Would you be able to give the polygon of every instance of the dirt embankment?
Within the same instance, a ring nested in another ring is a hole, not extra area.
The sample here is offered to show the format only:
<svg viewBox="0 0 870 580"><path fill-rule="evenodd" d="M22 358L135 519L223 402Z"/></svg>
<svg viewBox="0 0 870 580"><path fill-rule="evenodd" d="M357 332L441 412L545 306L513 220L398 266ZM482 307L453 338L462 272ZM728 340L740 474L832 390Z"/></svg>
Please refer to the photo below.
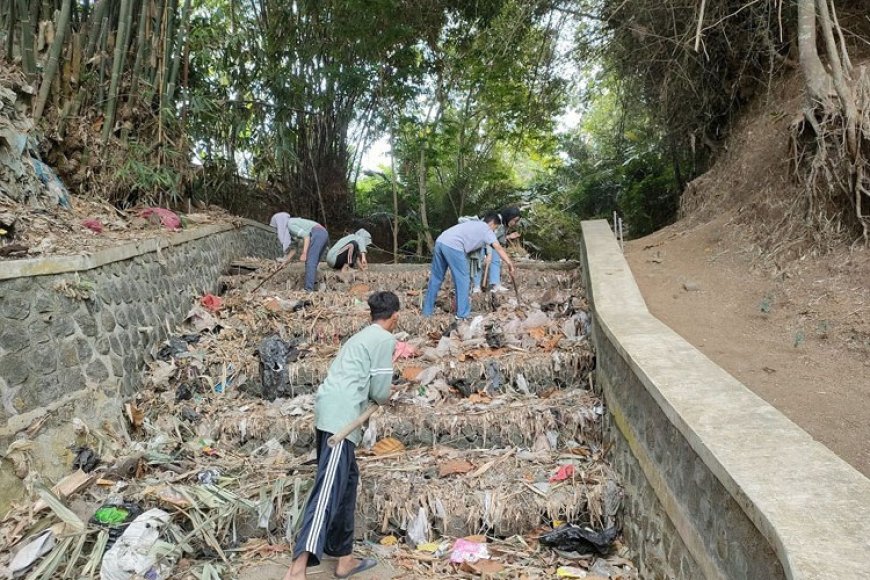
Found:
<svg viewBox="0 0 870 580"><path fill-rule="evenodd" d="M787 210L801 186L792 177L788 161L788 125L801 111L802 96L799 78L783 81L740 120L713 169L693 183L684 202L684 217L679 223L626 245L626 256L651 311L747 386L866 475L870 476L870 324L870 249L859 244L839 243L804 235Z"/></svg>

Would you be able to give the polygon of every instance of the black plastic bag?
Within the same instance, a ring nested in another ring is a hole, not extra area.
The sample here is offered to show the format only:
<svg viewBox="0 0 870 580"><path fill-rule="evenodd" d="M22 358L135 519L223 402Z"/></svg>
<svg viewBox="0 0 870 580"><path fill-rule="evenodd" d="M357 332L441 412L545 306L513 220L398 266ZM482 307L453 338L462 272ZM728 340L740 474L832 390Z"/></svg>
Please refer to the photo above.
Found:
<svg viewBox="0 0 870 580"><path fill-rule="evenodd" d="M262 387L262 398L273 402L279 395L290 393L289 376L287 366L288 356L292 354L295 349L276 335L272 335L263 340L258 350L260 362L260 376Z"/></svg>
<svg viewBox="0 0 870 580"><path fill-rule="evenodd" d="M587 526L582 527L570 524L566 524L539 537L539 541L543 545L567 552L576 552L581 554L594 553L605 555L611 550L613 544L619 533L618 526L613 526L599 532Z"/></svg>

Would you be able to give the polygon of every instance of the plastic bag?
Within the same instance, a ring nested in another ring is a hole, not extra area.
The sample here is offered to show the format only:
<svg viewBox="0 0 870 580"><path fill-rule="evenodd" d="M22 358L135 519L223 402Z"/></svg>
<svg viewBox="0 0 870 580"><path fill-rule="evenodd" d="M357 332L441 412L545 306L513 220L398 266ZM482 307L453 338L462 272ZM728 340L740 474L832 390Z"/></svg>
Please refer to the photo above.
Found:
<svg viewBox="0 0 870 580"><path fill-rule="evenodd" d="M171 518L170 514L160 509L152 509L143 513L132 522L114 545L103 557L100 573L101 580L130 580L138 575L153 580L158 580L168 577L172 568L171 563L164 560L159 564L157 563L159 556L153 549L158 542L161 530L168 524Z"/></svg>
<svg viewBox="0 0 870 580"><path fill-rule="evenodd" d="M456 540L452 550L450 559L452 563L474 563L481 559L487 559L491 556L485 543L479 543L461 538Z"/></svg>
<svg viewBox="0 0 870 580"><path fill-rule="evenodd" d="M583 527L567 524L543 535L539 539L541 544L550 547L563 551L584 554L594 552L604 555L608 553L619 532L616 526L611 527L598 532L589 527Z"/></svg>
<svg viewBox="0 0 870 580"><path fill-rule="evenodd" d="M428 542L429 532L429 525L427 511L424 507L420 507L417 515L408 527L406 534L406 541L409 545L416 546L420 544L424 544Z"/></svg>

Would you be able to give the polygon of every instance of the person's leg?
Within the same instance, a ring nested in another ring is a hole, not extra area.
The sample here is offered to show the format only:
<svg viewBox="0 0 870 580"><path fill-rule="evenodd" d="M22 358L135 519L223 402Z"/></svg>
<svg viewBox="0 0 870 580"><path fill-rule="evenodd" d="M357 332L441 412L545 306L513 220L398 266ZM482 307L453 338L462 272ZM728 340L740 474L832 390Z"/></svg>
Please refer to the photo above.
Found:
<svg viewBox="0 0 870 580"><path fill-rule="evenodd" d="M317 267L323 251L328 241L328 234L325 229L321 227L317 227L312 230L311 235L311 239L305 267L305 290L310 291L314 290L316 281Z"/></svg>
<svg viewBox="0 0 870 580"><path fill-rule="evenodd" d="M435 249L433 256L430 275L422 312L423 316L428 317L433 314L436 299L442 285L447 266L446 260L444 256L444 244L436 243Z"/></svg>
<svg viewBox="0 0 870 580"><path fill-rule="evenodd" d="M489 286L494 287L500 285L501 275L501 267L502 261L500 255L495 250L491 250L492 254L492 258L489 271Z"/></svg>
<svg viewBox="0 0 870 580"><path fill-rule="evenodd" d="M456 293L457 311L456 316L461 319L468 318L471 312L469 290L470 281L467 256L460 250L445 247L444 254L453 279Z"/></svg>
<svg viewBox="0 0 870 580"><path fill-rule="evenodd" d="M479 258L477 262L477 267L474 271L473 280L473 286L475 291L479 291L481 287L483 272L485 268L485 253L482 249L478 254Z"/></svg>
<svg viewBox="0 0 870 580"><path fill-rule="evenodd" d="M355 523L354 519L359 478L359 470L354 456L348 475L348 480L344 495L341 500L339 509L330 523L324 553L339 558L336 574L345 575L355 568L361 562L356 558L352 557L355 528Z"/></svg>
<svg viewBox="0 0 870 580"><path fill-rule="evenodd" d="M351 242L340 249L335 261L334 269L338 270L343 269L347 265L351 263L349 259L352 246Z"/></svg>
<svg viewBox="0 0 870 580"><path fill-rule="evenodd" d="M285 580L304 578L305 567L318 565L323 553L331 520L340 510L340 503L345 496L351 465L355 463L353 452L354 443L344 440L333 448L329 447L327 441L332 434L317 430L319 456L318 467L314 485L304 514L302 526L294 544L293 553L294 561L287 573Z"/></svg>

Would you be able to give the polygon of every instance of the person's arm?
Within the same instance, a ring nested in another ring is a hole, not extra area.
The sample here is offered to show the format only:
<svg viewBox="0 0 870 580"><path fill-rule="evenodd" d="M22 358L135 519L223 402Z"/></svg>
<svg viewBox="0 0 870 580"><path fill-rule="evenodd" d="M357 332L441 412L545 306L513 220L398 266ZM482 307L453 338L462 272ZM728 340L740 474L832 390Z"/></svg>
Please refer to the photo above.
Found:
<svg viewBox="0 0 870 580"><path fill-rule="evenodd" d="M362 270L366 270L367 268L367 263L366 252L361 252L360 257L360 266Z"/></svg>
<svg viewBox="0 0 870 580"><path fill-rule="evenodd" d="M502 245L497 242L495 242L492 246L502 259L503 263L507 265L509 272L513 275L515 271L514 265L507 253L502 246Z"/></svg>
<svg viewBox="0 0 870 580"><path fill-rule="evenodd" d="M520 232L512 232L509 234L507 234L506 239L508 240L512 240L517 239L522 236Z"/></svg>
<svg viewBox="0 0 870 580"><path fill-rule="evenodd" d="M304 237L303 246L302 252L300 256L300 262L305 262L306 261L309 248L310 244L310 234L309 236Z"/></svg>
<svg viewBox="0 0 870 580"><path fill-rule="evenodd" d="M369 398L379 404L385 404L390 397L393 372L393 357L395 346L395 341L383 339L373 347L372 354L372 359L370 375L370 381Z"/></svg>

